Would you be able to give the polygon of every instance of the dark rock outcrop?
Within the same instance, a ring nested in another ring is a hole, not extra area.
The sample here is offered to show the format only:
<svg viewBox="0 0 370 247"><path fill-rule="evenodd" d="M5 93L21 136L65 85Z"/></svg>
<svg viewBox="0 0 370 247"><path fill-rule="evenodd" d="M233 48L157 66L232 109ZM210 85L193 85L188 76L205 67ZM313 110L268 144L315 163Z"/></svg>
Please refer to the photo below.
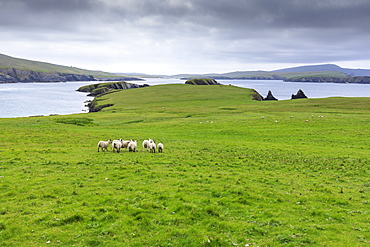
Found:
<svg viewBox="0 0 370 247"><path fill-rule="evenodd" d="M145 84L141 85L130 83L124 82L126 81L122 81L120 82L115 82L101 83L84 86L80 87L77 91L82 92L90 92L89 96L96 96L107 93L112 90L122 90L136 88L145 87L150 85Z"/></svg>
<svg viewBox="0 0 370 247"><path fill-rule="evenodd" d="M124 82L126 81L122 81L120 82L116 82L100 83L83 86L76 90L76 91L83 92L89 92L88 96L91 96L98 97L108 93L114 92L114 90L123 90L137 88L146 87L150 85L145 84L141 85L130 83ZM109 107L114 105L112 104L108 104L98 105L98 99L94 97L94 100L87 102L89 103L85 106L89 108L89 112L96 112L100 111L104 108Z"/></svg>
<svg viewBox="0 0 370 247"><path fill-rule="evenodd" d="M267 96L263 99L264 101L271 100L279 100L277 99L273 96L271 91L269 89Z"/></svg>
<svg viewBox="0 0 370 247"><path fill-rule="evenodd" d="M212 79L190 79L185 82L185 84L196 85L223 85L219 83L216 80Z"/></svg>
<svg viewBox="0 0 370 247"><path fill-rule="evenodd" d="M4 68L0 70L0 81L3 82L55 82L78 81L95 81L94 77L91 75L69 74L61 73L48 73L36 71L26 70L22 70L11 68Z"/></svg>
<svg viewBox="0 0 370 247"><path fill-rule="evenodd" d="M253 101L254 100L259 101L263 101L263 97L255 90L253 88L251 95L250 95Z"/></svg>
<svg viewBox="0 0 370 247"><path fill-rule="evenodd" d="M102 110L104 108L109 107L114 105L112 104L106 104L97 106L96 101L93 101L91 102L86 105L89 109L89 112L98 112Z"/></svg>
<svg viewBox="0 0 370 247"><path fill-rule="evenodd" d="M135 77L123 77L125 76L119 77L120 76L114 77L109 76L105 77L94 77L93 75L62 73L56 72L52 73L28 70L23 70L11 68L0 68L0 83L12 83L35 82L57 82L80 81L120 81L125 80L129 81L138 80L136 81L143 80Z"/></svg>
<svg viewBox="0 0 370 247"><path fill-rule="evenodd" d="M283 80L285 81L296 82L306 82L325 83L347 83L366 84L370 84L370 76L355 76L339 77L319 76L307 76L305 77L296 77L288 79Z"/></svg>
<svg viewBox="0 0 370 247"><path fill-rule="evenodd" d="M291 99L297 99L308 98L300 88L297 93L298 94L293 95L295 94L292 94Z"/></svg>

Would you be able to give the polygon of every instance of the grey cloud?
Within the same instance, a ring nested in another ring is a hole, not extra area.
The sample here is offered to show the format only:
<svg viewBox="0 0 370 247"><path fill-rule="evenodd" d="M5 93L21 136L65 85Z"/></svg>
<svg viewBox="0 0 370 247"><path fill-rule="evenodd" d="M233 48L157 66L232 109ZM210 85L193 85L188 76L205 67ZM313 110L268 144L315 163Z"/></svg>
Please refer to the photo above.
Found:
<svg viewBox="0 0 370 247"><path fill-rule="evenodd" d="M135 0L114 1L104 0L5 0L0 3L0 25L13 23L18 26L48 26L55 29L68 26L72 31L75 26L88 26L90 21L95 25L101 25L134 24L149 28L159 26L163 27L175 25L187 25L203 27L207 29L233 30L241 32L245 31L278 29L301 28L314 29L337 28L351 28L368 30L370 2L362 0L348 2L340 0L278 0L193 0L189 1L167 0Z"/></svg>
<svg viewBox="0 0 370 247"><path fill-rule="evenodd" d="M239 62L269 62L273 63L284 62L311 63L367 59L370 55L368 49L370 14L370 1L366 0L349 1L345 0L119 0L0 0L0 30L3 34L35 42L40 39L56 42L76 40L80 43L87 42L103 45L108 44L117 50L124 49L126 54L136 52L145 57L144 50L157 58L159 54L179 54L223 61L227 59Z"/></svg>

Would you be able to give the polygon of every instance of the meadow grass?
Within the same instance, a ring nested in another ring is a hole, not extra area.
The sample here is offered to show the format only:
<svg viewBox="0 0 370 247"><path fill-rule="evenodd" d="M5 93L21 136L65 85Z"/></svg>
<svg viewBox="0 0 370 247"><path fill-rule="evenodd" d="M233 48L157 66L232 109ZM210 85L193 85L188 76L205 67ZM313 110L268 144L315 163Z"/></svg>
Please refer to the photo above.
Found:
<svg viewBox="0 0 370 247"><path fill-rule="evenodd" d="M252 90L229 86L162 85L116 92L98 98L98 104L114 104L101 112L75 115L6 119L0 119L0 246L370 246L369 192L370 188L369 164L370 98L344 98L308 99L268 102L251 101ZM140 145L143 140L151 138L166 145L163 153L148 153L139 146L139 152L97 152L97 141L120 138L138 140Z"/></svg>

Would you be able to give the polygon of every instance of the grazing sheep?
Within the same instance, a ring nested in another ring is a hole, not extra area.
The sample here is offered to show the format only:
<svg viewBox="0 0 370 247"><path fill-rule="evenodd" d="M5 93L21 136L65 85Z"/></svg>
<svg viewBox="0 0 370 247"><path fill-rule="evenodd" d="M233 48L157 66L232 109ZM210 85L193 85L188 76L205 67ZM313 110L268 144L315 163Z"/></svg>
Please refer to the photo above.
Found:
<svg viewBox="0 0 370 247"><path fill-rule="evenodd" d="M156 151L156 144L153 142L152 141L149 145L149 146L150 153L155 153Z"/></svg>
<svg viewBox="0 0 370 247"><path fill-rule="evenodd" d="M137 141L136 140L134 141L130 141L128 145L128 147L127 147L129 152L135 152L137 147Z"/></svg>
<svg viewBox="0 0 370 247"><path fill-rule="evenodd" d="M103 149L101 150L104 151L104 150L107 151L109 150L107 149L109 145L112 141L110 139L107 141L99 141L97 147L98 147L98 151L99 153L99 148Z"/></svg>
<svg viewBox="0 0 370 247"><path fill-rule="evenodd" d="M164 148L164 145L162 143L158 143L157 148L158 148L158 152L162 153Z"/></svg>
<svg viewBox="0 0 370 247"><path fill-rule="evenodd" d="M114 140L112 143L112 151L114 152L116 148L117 153L119 153L121 148L122 148L122 142L123 140L121 139L119 140Z"/></svg>
<svg viewBox="0 0 370 247"><path fill-rule="evenodd" d="M132 139L130 140L125 141L121 139L122 147L123 148L127 148L129 144L129 143L133 141Z"/></svg>

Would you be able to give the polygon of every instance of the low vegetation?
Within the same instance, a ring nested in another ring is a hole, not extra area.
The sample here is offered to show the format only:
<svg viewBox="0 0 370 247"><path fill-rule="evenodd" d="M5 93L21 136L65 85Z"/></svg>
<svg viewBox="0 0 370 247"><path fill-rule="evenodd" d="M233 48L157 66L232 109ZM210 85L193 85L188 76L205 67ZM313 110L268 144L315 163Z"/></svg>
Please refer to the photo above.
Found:
<svg viewBox="0 0 370 247"><path fill-rule="evenodd" d="M282 101L255 101L251 99L252 90L230 86L161 85L116 92L99 97L96 101L96 105L111 105L100 112L72 115L26 118L0 119L0 246L370 246L369 214L370 193L369 158L370 114L368 98L345 98L305 99ZM98 141L118 138L138 140L138 152L113 151L97 152ZM164 153L151 153L144 150L139 144L148 137L165 145Z"/></svg>

